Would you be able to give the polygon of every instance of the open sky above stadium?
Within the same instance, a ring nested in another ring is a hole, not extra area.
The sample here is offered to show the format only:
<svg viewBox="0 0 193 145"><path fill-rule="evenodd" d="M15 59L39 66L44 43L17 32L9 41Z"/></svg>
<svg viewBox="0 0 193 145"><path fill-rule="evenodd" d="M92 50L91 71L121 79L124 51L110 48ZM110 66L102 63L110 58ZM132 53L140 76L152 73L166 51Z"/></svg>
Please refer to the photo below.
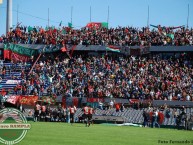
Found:
<svg viewBox="0 0 193 145"><path fill-rule="evenodd" d="M108 5L109 7L109 27L126 26L131 26L138 27L147 26L148 10L148 4L149 6L149 24L167 26L176 26L187 25L188 9L188 3L189 5L189 27L193 27L193 0L129 0L67 0L13 0L13 25L17 25L17 19L21 25L30 26L39 26L46 27L48 24L48 7L49 9L49 18L50 20L49 25L58 27L62 20L62 26L67 26L69 21L71 23L71 9L73 6L72 19L73 27L78 28L84 27L90 20L90 6L91 8L91 22L107 22L108 16ZM6 6L7 0L3 0L3 4L0 4L0 35L5 34L6 22Z"/></svg>

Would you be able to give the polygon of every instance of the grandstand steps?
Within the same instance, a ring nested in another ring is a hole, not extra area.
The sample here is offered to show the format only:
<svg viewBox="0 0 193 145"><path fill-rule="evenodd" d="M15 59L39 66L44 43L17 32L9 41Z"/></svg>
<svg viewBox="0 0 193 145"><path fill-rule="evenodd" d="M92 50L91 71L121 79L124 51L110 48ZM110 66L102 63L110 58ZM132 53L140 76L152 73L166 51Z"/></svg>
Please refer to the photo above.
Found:
<svg viewBox="0 0 193 145"><path fill-rule="evenodd" d="M15 88L17 84L13 83L15 84L11 84L11 82L6 82L9 80L15 80L20 81L22 80L21 76L21 72L23 68L24 69L31 66L30 64L23 65L21 64L4 63L3 63L3 66L7 67L6 68L6 74L5 74L3 79L0 83L0 91L2 91L2 89L8 90L9 88L9 94L14 94L14 88Z"/></svg>

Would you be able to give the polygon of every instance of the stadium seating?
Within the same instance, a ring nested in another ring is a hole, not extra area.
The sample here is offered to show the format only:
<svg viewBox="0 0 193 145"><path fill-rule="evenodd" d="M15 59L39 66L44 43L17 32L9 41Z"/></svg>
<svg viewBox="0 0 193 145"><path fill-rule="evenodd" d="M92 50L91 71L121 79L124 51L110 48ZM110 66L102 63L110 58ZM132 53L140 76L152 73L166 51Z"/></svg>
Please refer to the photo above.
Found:
<svg viewBox="0 0 193 145"><path fill-rule="evenodd" d="M17 84L13 84L7 83L6 84L7 80L16 80L20 81L22 80L21 76L21 72L23 68L24 70L26 66L27 67L30 68L31 66L31 64L27 64L27 66L22 65L18 64L14 65L14 71L9 71L8 67L9 68L12 68L12 64L10 63L3 63L3 64L7 69L6 68L6 73L4 77L0 83L0 93L3 89L7 91L9 90L9 94L14 94L14 86L15 88ZM47 89L49 85L48 82L48 80L46 80L44 86L44 91L42 95L45 96L49 95L47 93ZM14 75L14 79L12 78Z"/></svg>
<svg viewBox="0 0 193 145"><path fill-rule="evenodd" d="M3 65L7 68L6 71L6 73L4 77L0 83L0 93L3 89L5 90L9 90L9 94L13 94L14 93L13 88L14 90L14 86L15 88L17 84L13 83L14 84L8 83L7 82L8 80L15 80L20 81L22 80L21 75L21 70L26 68L24 67L26 66L17 64L13 66L13 64L9 63L4 63ZM28 64L27 63L27 67L29 67L32 65ZM11 70L10 72L8 68L11 68ZM14 72L13 70L12 66L13 68L14 66ZM14 76L14 79L13 78Z"/></svg>

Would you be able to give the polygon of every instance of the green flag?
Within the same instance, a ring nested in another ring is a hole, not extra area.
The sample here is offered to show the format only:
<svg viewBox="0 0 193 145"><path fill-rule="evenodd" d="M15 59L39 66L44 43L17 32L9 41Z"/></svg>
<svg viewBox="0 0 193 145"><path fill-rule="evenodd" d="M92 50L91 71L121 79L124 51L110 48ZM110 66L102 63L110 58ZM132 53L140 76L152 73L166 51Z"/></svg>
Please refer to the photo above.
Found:
<svg viewBox="0 0 193 145"><path fill-rule="evenodd" d="M174 34L167 34L167 36L171 38L173 41L174 37Z"/></svg>
<svg viewBox="0 0 193 145"><path fill-rule="evenodd" d="M59 25L60 26L62 26L62 20Z"/></svg>
<svg viewBox="0 0 193 145"><path fill-rule="evenodd" d="M62 29L62 34L66 34L66 30L64 29Z"/></svg>
<svg viewBox="0 0 193 145"><path fill-rule="evenodd" d="M33 31L33 27L29 26L28 27L28 32L29 32Z"/></svg>
<svg viewBox="0 0 193 145"><path fill-rule="evenodd" d="M68 22L68 27L72 28L72 23Z"/></svg>
<svg viewBox="0 0 193 145"><path fill-rule="evenodd" d="M45 30L48 31L49 28L46 26Z"/></svg>
<svg viewBox="0 0 193 145"><path fill-rule="evenodd" d="M102 27L108 28L108 23L107 22L103 22L102 24L101 22Z"/></svg>
<svg viewBox="0 0 193 145"><path fill-rule="evenodd" d="M51 28L53 31L55 28L55 26L52 25Z"/></svg>
<svg viewBox="0 0 193 145"><path fill-rule="evenodd" d="M149 25L153 27L155 28L157 28L159 27L151 24Z"/></svg>

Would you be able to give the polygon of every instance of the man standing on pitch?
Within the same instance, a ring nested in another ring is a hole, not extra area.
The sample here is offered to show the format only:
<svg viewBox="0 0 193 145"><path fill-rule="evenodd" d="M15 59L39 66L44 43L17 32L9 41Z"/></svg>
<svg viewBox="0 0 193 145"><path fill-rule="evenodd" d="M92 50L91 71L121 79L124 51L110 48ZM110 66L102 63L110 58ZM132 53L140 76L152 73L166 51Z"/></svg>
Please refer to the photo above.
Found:
<svg viewBox="0 0 193 145"><path fill-rule="evenodd" d="M72 105L71 104L70 111L70 118L71 126L74 122L74 115L76 111L76 107Z"/></svg>
<svg viewBox="0 0 193 145"><path fill-rule="evenodd" d="M85 121L86 127L88 126L88 119L89 121L88 117L89 111L89 107L87 106L86 105L83 109L84 112L83 117Z"/></svg>
<svg viewBox="0 0 193 145"><path fill-rule="evenodd" d="M39 121L39 117L41 109L41 106L37 103L39 102L34 103L36 104L34 110L34 122L35 122Z"/></svg>
<svg viewBox="0 0 193 145"><path fill-rule="evenodd" d="M94 109L90 106L89 105L88 112L88 127L89 127L92 121L92 116L94 112Z"/></svg>

